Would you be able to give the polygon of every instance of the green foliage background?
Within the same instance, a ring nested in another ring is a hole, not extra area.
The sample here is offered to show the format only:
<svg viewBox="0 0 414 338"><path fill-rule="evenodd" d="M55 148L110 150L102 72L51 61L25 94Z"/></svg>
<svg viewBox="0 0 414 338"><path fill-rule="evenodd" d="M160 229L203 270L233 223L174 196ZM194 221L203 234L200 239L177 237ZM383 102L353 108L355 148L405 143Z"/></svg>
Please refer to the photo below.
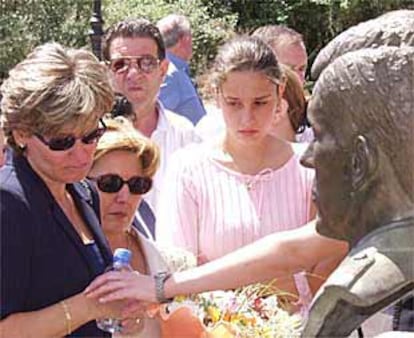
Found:
<svg viewBox="0 0 414 338"><path fill-rule="evenodd" d="M414 9L414 0L102 0L102 9L106 27L112 23L126 17L146 17L154 22L167 14L174 12L187 15L192 23L194 43L192 70L196 76L205 72L208 64L214 56L218 45L235 33L249 33L257 27L266 24L285 24L303 33L310 56L311 62L321 47L333 37L350 26L390 10L403 8ZM57 41L69 46L78 47L89 46L90 19L93 5L93 0L0 0L0 79L7 76L7 71L23 58L31 50L37 45L49 41Z"/></svg>
<svg viewBox="0 0 414 338"><path fill-rule="evenodd" d="M25 57L35 46L48 41L58 41L70 46L84 46L89 42L87 32L89 28L89 19L91 11L91 5L89 1L57 0L0 0L0 79L5 77L9 69Z"/></svg>

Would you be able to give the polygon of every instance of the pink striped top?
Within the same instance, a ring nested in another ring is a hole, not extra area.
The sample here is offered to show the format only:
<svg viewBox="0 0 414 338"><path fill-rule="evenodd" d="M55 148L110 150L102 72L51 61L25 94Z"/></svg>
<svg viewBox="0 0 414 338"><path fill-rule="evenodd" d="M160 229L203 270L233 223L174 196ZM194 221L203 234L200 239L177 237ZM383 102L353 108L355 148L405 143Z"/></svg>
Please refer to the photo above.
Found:
<svg viewBox="0 0 414 338"><path fill-rule="evenodd" d="M296 228L311 220L311 190L315 171L301 166L299 162L300 156L297 152L280 168L276 170L267 169L256 175L246 175L229 169L212 158L206 146L199 145L185 148L177 152L171 160L166 179L160 195L160 203L157 212L157 222L156 229L157 241L183 247L197 255L200 262L210 261L273 232Z"/></svg>

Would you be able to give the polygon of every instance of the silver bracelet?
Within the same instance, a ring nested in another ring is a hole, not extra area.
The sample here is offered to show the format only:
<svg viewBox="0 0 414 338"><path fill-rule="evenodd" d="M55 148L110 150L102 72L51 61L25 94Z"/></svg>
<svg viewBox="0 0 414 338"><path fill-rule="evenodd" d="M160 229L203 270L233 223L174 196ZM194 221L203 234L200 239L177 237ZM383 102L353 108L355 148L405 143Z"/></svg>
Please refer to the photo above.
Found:
<svg viewBox="0 0 414 338"><path fill-rule="evenodd" d="M154 275L155 284L156 298L159 303L164 303L169 302L173 300L173 298L167 298L165 297L165 293L164 286L166 281L170 276L171 278L171 273L166 271L160 271Z"/></svg>

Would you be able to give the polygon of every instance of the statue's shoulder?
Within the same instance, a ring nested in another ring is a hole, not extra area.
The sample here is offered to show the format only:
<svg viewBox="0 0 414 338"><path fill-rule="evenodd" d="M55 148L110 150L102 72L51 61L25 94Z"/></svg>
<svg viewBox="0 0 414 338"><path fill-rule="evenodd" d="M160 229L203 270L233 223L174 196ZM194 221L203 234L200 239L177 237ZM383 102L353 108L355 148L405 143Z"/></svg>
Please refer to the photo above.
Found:
<svg viewBox="0 0 414 338"><path fill-rule="evenodd" d="M412 243L414 242L414 220L408 219L396 221L384 225L372 231L363 238L360 241L354 250L359 250L370 247L376 247L380 251L384 252L397 251L413 251Z"/></svg>
<svg viewBox="0 0 414 338"><path fill-rule="evenodd" d="M324 285L325 289L333 288L340 292L340 297L346 299L356 306L369 306L379 301L385 297L390 293L394 292L398 287L406 282L406 278L397 264L386 255L380 252L374 247L356 248L349 254L332 274Z"/></svg>
<svg viewBox="0 0 414 338"><path fill-rule="evenodd" d="M304 329L303 337L327 337L335 335L340 336L347 336L366 319L381 309L391 304L393 300L401 298L405 294L413 287L413 282L406 279L396 263L374 247L362 248L357 247L352 250L319 290L312 302L308 320Z"/></svg>

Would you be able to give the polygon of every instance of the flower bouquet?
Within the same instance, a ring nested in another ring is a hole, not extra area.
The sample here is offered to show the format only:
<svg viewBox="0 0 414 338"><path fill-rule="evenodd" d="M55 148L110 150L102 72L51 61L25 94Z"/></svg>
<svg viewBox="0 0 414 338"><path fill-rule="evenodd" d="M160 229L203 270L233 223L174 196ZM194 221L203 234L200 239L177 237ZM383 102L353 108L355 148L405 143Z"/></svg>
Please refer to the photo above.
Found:
<svg viewBox="0 0 414 338"><path fill-rule="evenodd" d="M219 291L207 292L190 296L180 296L175 298L173 302L161 306L159 314L161 318L161 328L163 337L190 337L197 338L201 337L216 338L253 337L267 337L272 338L299 337L303 321L299 315L291 315L280 306L277 294L268 294L269 286L257 284L231 291Z"/></svg>

